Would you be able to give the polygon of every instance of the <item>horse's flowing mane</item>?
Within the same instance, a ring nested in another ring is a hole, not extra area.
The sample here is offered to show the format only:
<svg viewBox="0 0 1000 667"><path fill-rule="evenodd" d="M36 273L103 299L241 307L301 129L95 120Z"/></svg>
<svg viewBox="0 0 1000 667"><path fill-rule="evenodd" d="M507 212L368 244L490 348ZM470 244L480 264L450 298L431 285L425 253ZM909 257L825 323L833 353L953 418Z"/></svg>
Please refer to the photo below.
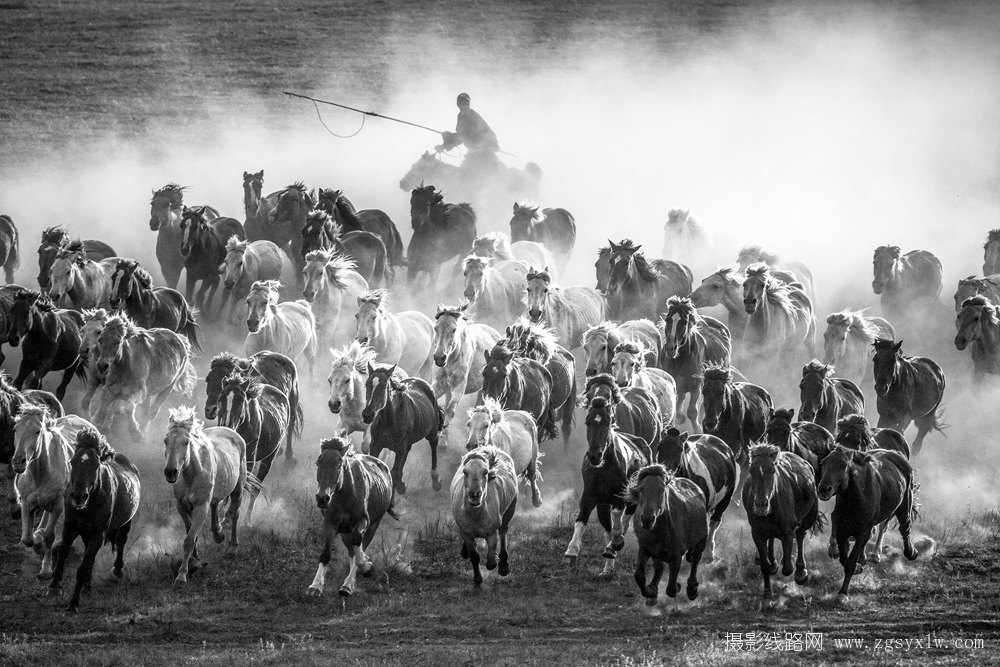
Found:
<svg viewBox="0 0 1000 667"><path fill-rule="evenodd" d="M852 311L849 308L842 311L829 315L826 320L828 324L845 326L848 327L851 335L862 340L866 343L870 343L879 335L880 331L876 324L864 316L864 310Z"/></svg>
<svg viewBox="0 0 1000 667"><path fill-rule="evenodd" d="M478 254L477 251L482 251L486 252L488 256L494 257L498 260L514 260L511 248L510 236L503 232L490 232L482 236L477 237L473 243L472 250L473 254Z"/></svg>
<svg viewBox="0 0 1000 667"><path fill-rule="evenodd" d="M611 256L611 246L605 246L598 249L598 259L605 259Z"/></svg>
<svg viewBox="0 0 1000 667"><path fill-rule="evenodd" d="M77 264L82 264L87 260L83 240L77 239L67 243L59 248L56 255L57 259L64 259L77 254L75 260Z"/></svg>
<svg viewBox="0 0 1000 667"><path fill-rule="evenodd" d="M202 424L197 415L196 409L191 406L179 406L181 407L169 409L169 429L184 427L188 428L192 435L200 432L202 428Z"/></svg>
<svg viewBox="0 0 1000 667"><path fill-rule="evenodd" d="M349 439L337 436L321 440L321 452L330 451L336 452L346 457L354 455L353 445Z"/></svg>
<svg viewBox="0 0 1000 667"><path fill-rule="evenodd" d="M838 420L836 426L836 443L861 452L865 452L878 446L873 437L869 422L862 414L850 414Z"/></svg>
<svg viewBox="0 0 1000 667"><path fill-rule="evenodd" d="M245 252L250 242L247 240L240 240L238 236L234 234L227 241L225 247L227 254L234 251Z"/></svg>
<svg viewBox="0 0 1000 667"><path fill-rule="evenodd" d="M113 334L125 337L137 334L139 330L133 320L126 313L116 313L108 318L105 324L105 331L109 331Z"/></svg>
<svg viewBox="0 0 1000 667"><path fill-rule="evenodd" d="M107 320L109 316L107 311L103 308L97 308L93 309L89 309L83 310L81 314L85 322L88 322L98 320L103 321Z"/></svg>
<svg viewBox="0 0 1000 667"><path fill-rule="evenodd" d="M746 280L758 279L762 281L767 298L768 303L778 307L790 317L795 318L801 310L791 299L791 291L798 288L779 281L773 277L767 264L763 263L757 263L747 268Z"/></svg>
<svg viewBox="0 0 1000 667"><path fill-rule="evenodd" d="M259 379L252 375L241 370L237 369L228 375L223 382L223 390L222 395L235 390L238 390L245 394L247 398L254 399L260 396L263 386Z"/></svg>
<svg viewBox="0 0 1000 667"><path fill-rule="evenodd" d="M468 415L470 418L475 414L483 414L487 415L492 423L497 423L502 419L504 411L498 400L491 397L483 396L483 403L468 410Z"/></svg>
<svg viewBox="0 0 1000 667"><path fill-rule="evenodd" d="M520 203L515 203L513 209L513 216L515 219L524 220L526 219L528 223L538 221L541 217L539 211L540 207L537 205L532 206L531 204L525 201Z"/></svg>
<svg viewBox="0 0 1000 667"><path fill-rule="evenodd" d="M342 290L347 288L347 285L344 281L346 272L356 270L356 264L353 259L345 255L335 252L331 252L328 259L325 264L325 268L328 273L328 278L335 287Z"/></svg>
<svg viewBox="0 0 1000 667"><path fill-rule="evenodd" d="M631 238L626 238L612 249L612 253L622 251L630 254L630 258L636 269L640 277L645 281L650 282L658 280L661 276L660 272L646 259L643 253L639 251L641 246L635 244Z"/></svg>
<svg viewBox="0 0 1000 667"><path fill-rule="evenodd" d="M447 306L443 304L438 304L436 310L435 319L438 319L442 317L451 317L457 319L465 319L465 312L468 308L471 302L466 302L465 304L454 306Z"/></svg>
<svg viewBox="0 0 1000 667"><path fill-rule="evenodd" d="M250 291L264 291L268 293L268 298L272 295L277 295L282 285L281 285L280 281L274 280L262 280L260 281L255 281L252 285Z"/></svg>
<svg viewBox="0 0 1000 667"><path fill-rule="evenodd" d="M887 254L896 259L900 258L901 250L900 246L890 245L884 245L876 248L874 252L874 257L877 257L883 254Z"/></svg>
<svg viewBox="0 0 1000 667"><path fill-rule="evenodd" d="M476 255L469 255L462 260L462 270L467 271L471 268L482 271L484 271L492 265L492 258Z"/></svg>
<svg viewBox="0 0 1000 667"><path fill-rule="evenodd" d="M490 360L491 362L495 361L504 365L505 366L510 363L514 355L514 351L507 345L505 341L498 341L490 351Z"/></svg>
<svg viewBox="0 0 1000 667"><path fill-rule="evenodd" d="M687 297L673 296L667 300L667 311L660 323L660 329L664 329L665 320L675 313L679 314L686 318L696 322L700 321L700 317L691 299Z"/></svg>
<svg viewBox="0 0 1000 667"><path fill-rule="evenodd" d="M41 245L55 245L59 246L69 236L67 231L63 226L47 227L42 233L42 241Z"/></svg>
<svg viewBox="0 0 1000 667"><path fill-rule="evenodd" d="M187 186L181 186L175 183L169 183L158 190L153 190L153 198L161 196L169 197L172 201L179 201L183 193L187 188Z"/></svg>
<svg viewBox="0 0 1000 667"><path fill-rule="evenodd" d="M526 281L541 280L547 285L551 285L552 281L551 277L546 269L536 270L532 267L531 267L526 277Z"/></svg>
<svg viewBox="0 0 1000 667"><path fill-rule="evenodd" d="M803 367L803 371L802 372L803 376L814 373L820 374L825 378L832 376L834 369L834 365L827 365L818 360L813 359Z"/></svg>
<svg viewBox="0 0 1000 667"><path fill-rule="evenodd" d="M639 500L640 485L642 481L650 477L656 477L662 479L665 485L669 485L674 479L676 472L668 470L663 464L655 463L644 467L632 474L629 478L625 493L632 503L637 503Z"/></svg>
<svg viewBox="0 0 1000 667"><path fill-rule="evenodd" d="M702 375L704 382L715 381L722 382L728 385L732 380L732 374L729 366L717 365L712 364L705 367Z"/></svg>
<svg viewBox="0 0 1000 667"><path fill-rule="evenodd" d="M876 352L882 350L892 350L895 345L895 341L888 339L879 337L874 340L872 344L872 347Z"/></svg>
<svg viewBox="0 0 1000 667"><path fill-rule="evenodd" d="M389 290L382 288L367 291L364 295L358 297L359 305L367 303L375 306L381 312L385 311L389 302Z"/></svg>
<svg viewBox="0 0 1000 667"><path fill-rule="evenodd" d="M633 340L620 343L613 350L614 355L621 353L628 354L632 356L637 365L635 369L637 372L646 368L646 355L647 349L638 341Z"/></svg>
<svg viewBox="0 0 1000 667"><path fill-rule="evenodd" d="M331 372L340 368L352 369L362 375L367 375L367 364L375 362L377 355L376 351L367 345L355 340L338 350L331 347L330 351L332 359L331 366Z"/></svg>
<svg viewBox="0 0 1000 667"><path fill-rule="evenodd" d="M964 300L961 305L962 310L969 308L979 308L985 313L989 320L989 323L994 326L1000 325L1000 318L998 318L997 308L983 295L975 295Z"/></svg>
<svg viewBox="0 0 1000 667"><path fill-rule="evenodd" d="M210 368L213 369L221 367L230 368L232 369L248 367L249 365L248 360L240 358L229 352L223 352L213 357L210 363Z"/></svg>
<svg viewBox="0 0 1000 667"><path fill-rule="evenodd" d="M774 265L778 263L779 259L777 255L764 251L760 245L744 246L739 252L737 261L741 264L745 263L749 264L753 264L762 262L768 265Z"/></svg>
<svg viewBox="0 0 1000 667"><path fill-rule="evenodd" d="M146 270L139 266L135 266L133 275L142 289L148 289L152 288L152 277Z"/></svg>
<svg viewBox="0 0 1000 667"><path fill-rule="evenodd" d="M993 242L1000 241L1000 229L993 229L988 232L987 244Z"/></svg>
<svg viewBox="0 0 1000 667"><path fill-rule="evenodd" d="M86 427L77 433L76 440L76 449L90 449L94 451L100 461L104 461L114 456L116 451L111 447L105 437L92 427Z"/></svg>
<svg viewBox="0 0 1000 667"><path fill-rule="evenodd" d="M506 341L510 347L544 364L548 362L557 352L559 348L558 340L553 330L542 323L534 323L522 316L510 326Z"/></svg>
<svg viewBox="0 0 1000 667"><path fill-rule="evenodd" d="M585 387L585 394L589 393L592 388L596 386L603 386L608 387L611 391L611 399L613 403L617 403L621 401L621 391L613 377L609 374L605 373L601 373L588 378Z"/></svg>
<svg viewBox="0 0 1000 667"><path fill-rule="evenodd" d="M754 444L749 447L749 458L752 459L764 456L772 458L776 457L781 450L778 446L764 443L760 443L758 444Z"/></svg>
<svg viewBox="0 0 1000 667"><path fill-rule="evenodd" d="M48 417L49 413L48 408L43 405L37 405L25 402L21 404L14 422L19 421L24 417L39 416L43 421Z"/></svg>

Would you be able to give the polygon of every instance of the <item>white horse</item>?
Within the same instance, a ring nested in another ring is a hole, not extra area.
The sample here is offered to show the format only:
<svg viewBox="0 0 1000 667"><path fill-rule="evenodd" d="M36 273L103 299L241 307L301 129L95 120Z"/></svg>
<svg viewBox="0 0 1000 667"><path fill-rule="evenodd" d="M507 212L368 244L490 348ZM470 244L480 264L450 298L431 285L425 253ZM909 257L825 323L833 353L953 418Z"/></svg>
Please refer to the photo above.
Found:
<svg viewBox="0 0 1000 667"><path fill-rule="evenodd" d="M492 259L496 262L514 260L519 260L530 266L545 266L550 268L550 275L554 283L559 283L557 269L551 268L556 266L555 259L550 250L540 243L524 240L511 243L509 234L505 232L490 232L475 239L471 254Z"/></svg>
<svg viewBox="0 0 1000 667"><path fill-rule="evenodd" d="M388 312L388 291L378 288L358 298L357 325L357 340L375 349L379 363L399 365L410 374L428 378L434 324L428 316L418 311L406 311L395 314Z"/></svg>
<svg viewBox="0 0 1000 667"><path fill-rule="evenodd" d="M317 334L322 344L339 344L350 339L352 335L352 323L343 315L345 307L355 303L358 299L369 291L368 283L356 270L356 263L349 258L331 251L317 250L306 254L303 270L303 296L311 305L316 320Z"/></svg>
<svg viewBox="0 0 1000 667"><path fill-rule="evenodd" d="M523 296L527 286L527 278L529 267L526 263L514 260L495 261L472 254L463 260L462 266L464 281L464 297L474 304L474 317L478 321L498 327L503 327L515 320L523 312Z"/></svg>
<svg viewBox="0 0 1000 667"><path fill-rule="evenodd" d="M97 370L99 350L98 345L99 338L108 320L112 316L104 308L83 310L84 325L81 331L82 343L81 347L87 357L87 387L84 395L81 400L82 410L92 418L96 411L91 408L92 400L96 391L104 384L105 374Z"/></svg>
<svg viewBox="0 0 1000 667"><path fill-rule="evenodd" d="M662 254L663 259L674 261L701 269L705 269L705 259L711 256L712 240L704 228L691 214L690 210L673 209L669 211L667 220L664 226L664 240Z"/></svg>
<svg viewBox="0 0 1000 667"><path fill-rule="evenodd" d="M469 430L467 446L468 451L483 446L493 446L510 455L516 471L525 478L531 489L533 506L538 507L543 503L537 481L541 478L539 468L541 464L538 442L537 428L534 419L529 413L519 410L504 410L496 399L484 397L483 404L469 410L467 425Z"/></svg>
<svg viewBox="0 0 1000 667"><path fill-rule="evenodd" d="M569 350L579 345L586 330L606 319L607 305L604 297L595 289L584 287L575 287L561 288L554 285L547 267L540 271L530 270L527 276L526 301L526 309L529 319L535 323L546 323L555 333L560 343Z"/></svg>
<svg viewBox="0 0 1000 667"><path fill-rule="evenodd" d="M245 294L255 282L263 280L280 280L284 263L284 254L273 242L266 240L249 241L241 240L235 234L226 242L226 256L218 271L222 277L224 287L221 312L225 312L228 303L233 312L237 306L236 295Z"/></svg>
<svg viewBox="0 0 1000 667"><path fill-rule="evenodd" d="M317 350L316 322L309 304L304 301L278 303L280 283L270 280L254 282L247 297L248 313L247 325L249 332L245 341L245 353L247 357L266 350L283 354L294 360L304 356L312 373L316 358Z"/></svg>
<svg viewBox="0 0 1000 667"><path fill-rule="evenodd" d="M49 294L53 302L64 307L71 307L78 310L108 306L112 291L112 276L117 266L118 257L111 257L98 262L89 259L82 242L76 241L58 251L50 269L50 287Z"/></svg>
<svg viewBox="0 0 1000 667"><path fill-rule="evenodd" d="M373 349L355 340L338 350L330 349L332 359L331 370L328 380L330 391L328 406L330 412L340 416L340 427L337 433L346 437L355 432L363 433L362 452L367 453L370 448L370 424L364 422L362 414L367 402L366 388L368 364L376 362L376 354ZM397 367L392 376L400 381L408 376L402 369Z"/></svg>
<svg viewBox="0 0 1000 667"><path fill-rule="evenodd" d="M452 308L438 304L432 347L435 367L432 372L432 388L445 414L446 424L450 425L457 406L464 395L481 391L483 377L479 367L486 352L491 349L500 338L500 334L488 325L470 321L464 314L470 304Z"/></svg>
<svg viewBox="0 0 1000 667"><path fill-rule="evenodd" d="M651 393L657 401L664 429L673 424L676 412L677 390L675 379L664 370L646 366L647 350L633 342L626 342L616 345L611 365L611 373L620 388L635 387L644 389Z"/></svg>

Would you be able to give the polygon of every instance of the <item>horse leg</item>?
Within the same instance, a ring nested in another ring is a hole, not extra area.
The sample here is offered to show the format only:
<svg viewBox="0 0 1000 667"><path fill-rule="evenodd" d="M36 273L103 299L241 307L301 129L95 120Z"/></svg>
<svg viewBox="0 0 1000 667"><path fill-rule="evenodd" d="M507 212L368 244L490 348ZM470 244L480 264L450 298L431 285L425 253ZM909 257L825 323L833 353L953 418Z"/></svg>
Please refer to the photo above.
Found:
<svg viewBox="0 0 1000 667"><path fill-rule="evenodd" d="M218 544L224 543L225 537L220 522L218 512L218 508L219 502L210 502L210 529L212 533L214 541Z"/></svg>
<svg viewBox="0 0 1000 667"><path fill-rule="evenodd" d="M611 531L611 538L606 546L603 554L604 558L615 559L618 551L622 550L624 546L624 541L623 516L625 512L624 508L620 509L611 507L610 511Z"/></svg>
<svg viewBox="0 0 1000 667"><path fill-rule="evenodd" d="M325 577L328 569L331 556L331 543L334 536L334 530L330 523L324 519L321 529L321 537L323 546L319 558L318 568L313 581L307 589L307 595L321 596L325 585Z"/></svg>
<svg viewBox="0 0 1000 667"><path fill-rule="evenodd" d="M57 397L61 401L65 394L67 388L73 378L76 374L81 361L77 359L77 362L73 364L68 368L64 370L62 378L57 388L55 393Z"/></svg>
<svg viewBox="0 0 1000 667"><path fill-rule="evenodd" d="M792 574L794 569L792 562L792 557L794 542L794 534L789 533L781 537L782 551L782 576L786 577Z"/></svg>
<svg viewBox="0 0 1000 667"><path fill-rule="evenodd" d="M403 452L395 451L395 454L392 471L392 477L394 482L396 493L405 494L406 490L406 485L402 480L402 476L406 457L408 452L408 446L404 448ZM379 447L380 452L383 448Z"/></svg>
<svg viewBox="0 0 1000 667"><path fill-rule="evenodd" d="M162 406L173 391L173 387L171 386L156 395L148 409L144 411L144 420L147 424L156 419Z"/></svg>
<svg viewBox="0 0 1000 667"><path fill-rule="evenodd" d="M877 526L873 550L869 560L874 563L880 563L882 558L883 540L888 527L888 519Z"/></svg>
<svg viewBox="0 0 1000 667"><path fill-rule="evenodd" d="M707 542L707 538L702 541L693 548L688 551L686 557L690 564L690 570L687 582L686 593L689 600L693 600L697 598L700 586L697 576L697 569L702 557Z"/></svg>
<svg viewBox="0 0 1000 667"><path fill-rule="evenodd" d="M46 580L50 578L52 574L53 551L54 545L61 547L61 543L56 545L57 533L61 541L65 520L63 508L63 503L56 503L55 508L49 513L48 520L45 526L43 536L43 556L41 564L40 571L36 577L40 580Z"/></svg>
<svg viewBox="0 0 1000 667"><path fill-rule="evenodd" d="M808 572L805 561L803 544L807 529L800 528L795 535L797 551L794 578L797 585L804 585L808 580Z"/></svg>
<svg viewBox="0 0 1000 667"><path fill-rule="evenodd" d="M499 541L499 532L495 530L486 537L487 554L486 555L486 568L491 571L497 568L497 549Z"/></svg>
<svg viewBox="0 0 1000 667"><path fill-rule="evenodd" d="M185 294L185 299L187 303L191 304L193 303L197 308L201 309L202 305L200 301L192 300L195 290L197 280L192 277L190 273L187 273L186 277ZM179 272L178 274L178 281L179 279Z"/></svg>
<svg viewBox="0 0 1000 667"><path fill-rule="evenodd" d="M21 510L21 519L22 525L21 542L23 546L30 547L34 546L33 523L34 515L36 508L26 500L23 504Z"/></svg>
<svg viewBox="0 0 1000 667"><path fill-rule="evenodd" d="M500 546L499 557L498 574L504 578L510 573L509 558L509 554L507 548L507 534L510 521L513 517L515 511L517 499L516 495L511 504L505 512L499 528L499 540Z"/></svg>
<svg viewBox="0 0 1000 667"><path fill-rule="evenodd" d="M228 499L229 503L226 512L226 520L229 524L230 528L230 539L229 548L232 552L238 550L239 545L238 534L238 526L241 510L244 487L243 484L237 483L234 489L230 494Z"/></svg>
<svg viewBox="0 0 1000 667"><path fill-rule="evenodd" d="M538 484L538 480L539 474L538 469L539 463L537 452L531 459L525 473L531 489L532 499L532 503L535 508L541 507L543 501Z"/></svg>
<svg viewBox="0 0 1000 667"><path fill-rule="evenodd" d="M597 514L599 522L606 532L606 544L611 544L613 540L613 525L612 516L613 508L608 504L601 504L597 506ZM616 558L606 558L600 576L611 578L614 574L614 567L616 563Z"/></svg>
<svg viewBox="0 0 1000 667"><path fill-rule="evenodd" d="M648 561L650 557L649 553L640 545L637 556L634 578L639 588L641 595L646 598L645 603L648 606L655 606L658 594L657 587L647 588L646 577L646 570ZM656 560L653 567L661 561Z"/></svg>
<svg viewBox="0 0 1000 667"><path fill-rule="evenodd" d="M936 408L913 421L918 430L916 438L914 440L912 452L915 457L919 453L925 437L934 429L936 422Z"/></svg>
<svg viewBox="0 0 1000 667"><path fill-rule="evenodd" d="M474 586L478 587L483 583L483 577L480 568L480 556L476 544L475 538L471 538L463 542L462 552L464 556L470 559L473 570L473 576Z"/></svg>
<svg viewBox="0 0 1000 667"><path fill-rule="evenodd" d="M350 535L344 534L342 538L346 548L348 557L349 571L347 576L338 591L339 595L343 597L348 597L352 596L356 585L357 572L359 567L358 560L358 554L361 548L356 546L352 543Z"/></svg>
<svg viewBox="0 0 1000 667"><path fill-rule="evenodd" d="M130 520L117 529L114 535L113 546L115 553L115 558L113 566L112 573L117 579L121 579L123 575L123 569L124 565L123 558L124 547L126 544L131 525L131 520Z"/></svg>
<svg viewBox="0 0 1000 667"><path fill-rule="evenodd" d="M209 516L209 508L207 503L195 505L190 515L190 525L184 540L183 545L184 552L178 573L174 581L174 585L182 585L186 583L189 569L189 563L191 559L195 554L196 540Z"/></svg>
<svg viewBox="0 0 1000 667"><path fill-rule="evenodd" d="M31 371L28 369L26 360L22 358L22 360L20 364L18 373L14 380L14 385L16 389L21 390L23 387L26 379L31 375Z"/></svg>
<svg viewBox="0 0 1000 667"><path fill-rule="evenodd" d="M768 554L768 549L769 539L755 535L754 534L753 538L758 554L759 563L763 581L763 597L767 598L771 597L772 592L770 583L771 571L770 558Z"/></svg>
<svg viewBox="0 0 1000 667"><path fill-rule="evenodd" d="M903 552L905 557L909 560L914 560L918 557L918 553L913 547L911 543L910 534L912 515L913 496L912 487L908 487L904 495L903 501L897 509L895 514L899 525L899 529L903 542Z"/></svg>
<svg viewBox="0 0 1000 667"><path fill-rule="evenodd" d="M55 550L54 564L55 563L47 594L50 596L61 596L63 591L61 584L63 577L65 565L68 555L74 541L79 534L75 527L66 525L63 532L61 545Z"/></svg>
<svg viewBox="0 0 1000 667"><path fill-rule="evenodd" d="M575 521L573 535L565 553L564 557L568 558L570 563L575 564L579 556L582 543L582 539L590 516L597 505L591 494L587 494L586 489L580 498L578 515Z"/></svg>
<svg viewBox="0 0 1000 667"><path fill-rule="evenodd" d="M855 536L855 544L849 555L845 558L842 556L841 560L844 565L844 581L838 595L843 598L847 597L851 579L856 572L861 554L862 554L867 543L871 536L872 528L868 527L859 535Z"/></svg>
<svg viewBox="0 0 1000 667"><path fill-rule="evenodd" d="M99 530L84 536L85 550L81 563L77 571L74 592L69 603L67 610L71 612L76 612L79 605L80 597L82 591L89 593L94 564L97 555L104 542L105 536L104 531Z"/></svg>
<svg viewBox="0 0 1000 667"><path fill-rule="evenodd" d="M714 561L715 557L715 540L717 532L721 524L721 520L725 511L731 502L735 492L736 486L736 479L734 479L725 496L719 502L713 510L709 518L709 530L707 538L707 554L704 555L705 562L710 563Z"/></svg>
<svg viewBox="0 0 1000 667"><path fill-rule="evenodd" d="M427 438L430 446L431 456L431 468L432 488L436 491L440 491L442 487L437 470L437 453L439 437L439 433L435 427L434 431Z"/></svg>

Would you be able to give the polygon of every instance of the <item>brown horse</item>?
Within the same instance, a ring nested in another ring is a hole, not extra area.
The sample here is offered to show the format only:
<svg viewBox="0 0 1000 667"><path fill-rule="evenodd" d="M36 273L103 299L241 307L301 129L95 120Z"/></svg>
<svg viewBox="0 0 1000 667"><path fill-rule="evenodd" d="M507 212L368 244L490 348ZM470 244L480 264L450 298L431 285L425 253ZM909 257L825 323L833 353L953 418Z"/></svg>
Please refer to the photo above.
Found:
<svg viewBox="0 0 1000 667"><path fill-rule="evenodd" d="M718 436L730 446L741 464L745 464L748 446L763 436L772 407L771 397L764 388L745 382L733 382L733 370L728 367L709 365L703 373L702 397L704 416L701 423L704 432Z"/></svg>
<svg viewBox="0 0 1000 667"><path fill-rule="evenodd" d="M955 339L955 347L961 351L971 347L971 354L973 362L973 381L977 384L981 383L986 374L1000 374L1000 319L997 306L990 302L982 295L976 295L965 300L956 318L957 333Z"/></svg>
<svg viewBox="0 0 1000 667"><path fill-rule="evenodd" d="M849 414L863 414L865 403L863 393L857 385L849 380L833 377L834 367L813 360L803 367L801 380L799 385L801 402L799 413L802 420L815 423L832 433L838 420Z"/></svg>
<svg viewBox="0 0 1000 667"><path fill-rule="evenodd" d="M477 236L476 213L468 203L452 204L445 202L443 194L432 185L422 185L412 190L410 204L413 233L407 251L408 264L407 281L411 288L424 277L431 289L436 285L442 264L455 257L467 257Z"/></svg>
<svg viewBox="0 0 1000 667"><path fill-rule="evenodd" d="M682 296L691 293L692 279L690 269L674 262L661 261L655 265L645 258L640 245L634 244L631 239L625 239L618 244L609 241L611 251L609 259L610 269L607 290L607 300L612 317L623 320L640 318L655 319L666 307L667 300L673 296Z"/></svg>
<svg viewBox="0 0 1000 667"><path fill-rule="evenodd" d="M937 301L942 290L942 266L940 260L930 252L922 250L914 250L903 255L899 246L887 245L876 248L874 252L872 289L876 295L880 295L883 311L894 321L913 314L913 311L929 311Z"/></svg>
<svg viewBox="0 0 1000 667"><path fill-rule="evenodd" d="M954 298L956 312L960 311L965 300L977 295L983 295L991 304L1000 305L1000 274L979 277L972 275L959 280Z"/></svg>
<svg viewBox="0 0 1000 667"><path fill-rule="evenodd" d="M540 243L555 255L561 269L565 268L576 241L576 225L574 216L563 208L547 208L539 210L539 206L532 206L513 203L513 215L510 221L511 238L512 242L529 241Z"/></svg>
<svg viewBox="0 0 1000 667"><path fill-rule="evenodd" d="M47 294L50 287L50 273L51 267L59 251L70 243L69 231L62 227L49 227L42 232L42 239L38 249L39 265L39 273L37 279L41 292ZM113 248L104 242L91 239L82 240L83 249L87 259L96 262L118 255Z"/></svg>
<svg viewBox="0 0 1000 667"><path fill-rule="evenodd" d="M918 430L913 445L913 455L918 454L924 439L931 430L941 431L943 427L938 414L946 383L944 372L937 363L925 357L906 357L901 352L902 341L895 342L878 338L873 345L874 350L873 363L879 420L877 425L881 428L894 428L902 434L913 420Z"/></svg>
<svg viewBox="0 0 1000 667"><path fill-rule="evenodd" d="M156 248L156 256L164 279L170 288L176 288L185 265L185 257L179 252L183 237L181 221L184 208L183 193L188 188L170 183L159 189L153 191L150 206L150 229L157 233ZM84 241L89 258L95 261L116 255L110 247L100 242ZM195 206L205 211L205 220L210 221L220 216L218 211L208 206ZM91 250L99 250L103 256L95 257Z"/></svg>

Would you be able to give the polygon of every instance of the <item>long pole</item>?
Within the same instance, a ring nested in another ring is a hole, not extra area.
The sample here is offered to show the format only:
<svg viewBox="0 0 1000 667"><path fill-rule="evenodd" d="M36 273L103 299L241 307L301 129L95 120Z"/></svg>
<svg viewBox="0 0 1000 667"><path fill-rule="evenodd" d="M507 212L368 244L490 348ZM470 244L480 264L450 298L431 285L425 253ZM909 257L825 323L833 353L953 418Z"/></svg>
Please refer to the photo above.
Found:
<svg viewBox="0 0 1000 667"><path fill-rule="evenodd" d="M315 98L308 96L286 91L282 93L291 97L305 99L317 103L337 107L366 115L391 121L411 126L441 135L441 131L420 124L370 111L366 111L346 105Z"/></svg>

